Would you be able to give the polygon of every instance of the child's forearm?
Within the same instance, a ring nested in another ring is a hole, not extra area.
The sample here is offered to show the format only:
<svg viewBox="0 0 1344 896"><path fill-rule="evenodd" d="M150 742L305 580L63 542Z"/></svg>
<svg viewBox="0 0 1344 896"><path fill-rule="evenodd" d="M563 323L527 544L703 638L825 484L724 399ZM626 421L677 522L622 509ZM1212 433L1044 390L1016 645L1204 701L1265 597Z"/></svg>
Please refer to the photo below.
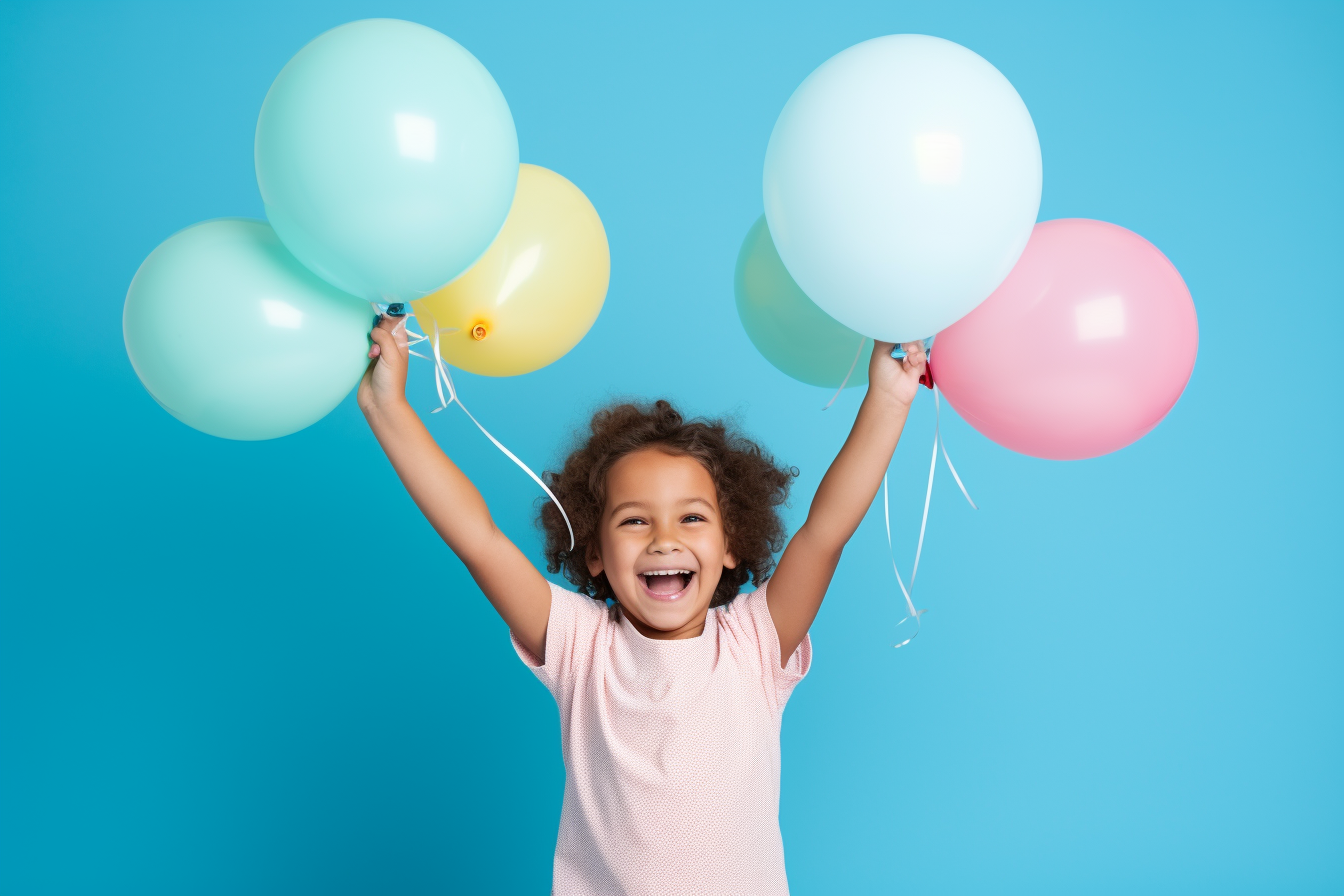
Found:
<svg viewBox="0 0 1344 896"><path fill-rule="evenodd" d="M909 405L887 393L870 390L865 397L847 440L820 483L803 527L806 537L815 549L838 558L845 545L857 528L875 496L898 442L909 412Z"/></svg>
<svg viewBox="0 0 1344 896"><path fill-rule="evenodd" d="M410 496L445 543L470 566L472 558L486 553L481 544L497 536L497 531L484 499L473 484L439 447L409 403L402 400L365 408L366 419Z"/></svg>
<svg viewBox="0 0 1344 896"><path fill-rule="evenodd" d="M807 633L819 609L844 548L869 507L896 446L910 407L887 392L869 389L846 442L821 481L804 524L792 538L779 563L768 594L768 604L780 640L781 661L785 664Z"/></svg>
<svg viewBox="0 0 1344 896"><path fill-rule="evenodd" d="M462 561L480 588L524 645L540 658L545 656L546 631L550 605L550 590L545 580L513 543L496 527L481 494L461 470L444 454L409 404L401 399L365 407L366 418L410 496L444 541Z"/></svg>
<svg viewBox="0 0 1344 896"><path fill-rule="evenodd" d="M873 499L898 442L927 361L922 343L907 343L905 357L899 361L891 357L892 343L876 342L869 366L869 388L847 440L819 485L804 524L794 536L782 556L767 597L785 661L803 640L820 606L846 543L856 530Z"/></svg>

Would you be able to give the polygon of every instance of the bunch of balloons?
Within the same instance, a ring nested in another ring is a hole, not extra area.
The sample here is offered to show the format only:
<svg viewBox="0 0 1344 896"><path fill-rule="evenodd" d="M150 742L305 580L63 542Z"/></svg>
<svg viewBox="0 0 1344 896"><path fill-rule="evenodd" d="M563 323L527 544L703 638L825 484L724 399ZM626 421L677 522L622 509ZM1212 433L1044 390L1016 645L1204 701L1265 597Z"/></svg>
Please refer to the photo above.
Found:
<svg viewBox="0 0 1344 896"><path fill-rule="evenodd" d="M301 430L331 412L358 382L367 364L372 304L409 302L446 361L478 373L501 376L530 372L562 357L587 333L601 309L609 279L609 249L599 215L581 191L554 171L520 163L515 126L505 98L488 71L468 51L438 31L404 20L376 19L347 23L317 37L290 60L272 84L261 109L254 142L257 179L268 220L217 219L190 226L159 245L139 268L127 295L122 323L129 358L146 389L176 418L201 431L230 439L270 439Z"/></svg>
<svg viewBox="0 0 1344 896"><path fill-rule="evenodd" d="M861 383L851 359L865 337L899 343L939 335L929 363L933 380L967 421L990 439L1019 452L1051 459L1085 459L1120 449L1155 427L1179 398L1193 369L1199 338L1194 306L1180 275L1158 249L1124 227L1076 218L1037 223L1043 173L1038 138L1026 106L1008 80L982 57L952 42L925 35L890 35L851 46L816 68L787 101L770 137L764 165L764 217L751 229L738 257L735 291L744 329L765 357L785 373L807 383L832 387Z"/></svg>

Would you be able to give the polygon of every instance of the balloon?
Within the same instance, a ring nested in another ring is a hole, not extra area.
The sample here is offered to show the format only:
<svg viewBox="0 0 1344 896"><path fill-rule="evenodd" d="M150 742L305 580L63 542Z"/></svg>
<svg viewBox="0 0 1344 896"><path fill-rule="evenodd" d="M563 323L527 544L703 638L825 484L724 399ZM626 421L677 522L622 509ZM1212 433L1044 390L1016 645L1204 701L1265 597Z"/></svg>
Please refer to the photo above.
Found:
<svg viewBox="0 0 1344 896"><path fill-rule="evenodd" d="M844 381L847 387L867 384L867 366L862 357L864 347L871 349L871 341L834 320L814 304L791 278L780 259L763 216L750 229L738 255L734 281L737 311L748 336L766 360L788 376L805 383L834 389Z"/></svg>
<svg viewBox="0 0 1344 896"><path fill-rule="evenodd" d="M610 257L603 224L588 198L565 177L539 166L524 164L519 167L517 192L503 229L483 257L460 278L413 305L420 327L431 337L437 323L444 360L469 372L493 376L511 376L530 372L554 362L575 346L590 329L601 309L609 283Z"/></svg>
<svg viewBox="0 0 1344 896"><path fill-rule="evenodd" d="M936 383L956 410L981 433L1011 450L1048 459L1083 459L1115 451L1143 436L1160 422L1180 396L1192 372L1198 348L1198 326L1193 301L1179 273L1156 247L1127 229L1100 220L1068 219L1039 223L1017 266L993 295L963 319L940 333L930 361Z"/></svg>
<svg viewBox="0 0 1344 896"><path fill-rule="evenodd" d="M212 435L239 440L271 439L301 430L331 412L360 379L368 363L368 332L375 320L368 303L338 291L308 270L290 254L265 222L246 219L219 219L196 224L176 233L155 249L138 269L127 294L123 316L123 332L129 358L143 385L168 412L189 426Z"/></svg>
<svg viewBox="0 0 1344 896"><path fill-rule="evenodd" d="M345 24L316 37L288 62L268 91L256 126L255 171L268 218L287 248L305 265L339 289L371 301L410 301L432 292L467 269L491 243L508 213L517 176L518 150L514 124L505 99L487 70L466 50L443 34L418 24L390 19L372 19Z"/></svg>
<svg viewBox="0 0 1344 896"><path fill-rule="evenodd" d="M900 344L930 336L963 316L989 295L1007 275L1028 240L1039 208L1042 175L1039 143L1031 117L1012 85L986 60L958 44L925 35L889 35L851 46L822 64L795 91L778 118L768 144L763 178L766 219L780 256L797 283L816 304L842 324L871 337Z"/></svg>

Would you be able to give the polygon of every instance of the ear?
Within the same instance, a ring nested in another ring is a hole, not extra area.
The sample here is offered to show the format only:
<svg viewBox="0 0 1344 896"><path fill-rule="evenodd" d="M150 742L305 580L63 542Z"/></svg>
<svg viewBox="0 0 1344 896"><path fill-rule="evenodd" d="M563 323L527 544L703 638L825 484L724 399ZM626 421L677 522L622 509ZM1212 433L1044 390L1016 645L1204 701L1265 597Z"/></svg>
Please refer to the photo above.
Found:
<svg viewBox="0 0 1344 896"><path fill-rule="evenodd" d="M604 568L600 554L599 546L595 543L590 543L587 549L586 565L590 575L594 578L603 572Z"/></svg>
<svg viewBox="0 0 1344 896"><path fill-rule="evenodd" d="M739 562L731 550L726 550L724 555L723 566L728 569L735 569L738 565Z"/></svg>

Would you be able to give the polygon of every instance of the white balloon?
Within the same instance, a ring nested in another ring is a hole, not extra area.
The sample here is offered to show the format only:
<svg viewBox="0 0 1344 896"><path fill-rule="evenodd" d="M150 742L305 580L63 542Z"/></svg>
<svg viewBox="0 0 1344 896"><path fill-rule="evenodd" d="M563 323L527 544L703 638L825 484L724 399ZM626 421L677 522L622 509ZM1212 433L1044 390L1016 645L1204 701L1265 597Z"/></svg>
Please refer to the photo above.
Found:
<svg viewBox="0 0 1344 896"><path fill-rule="evenodd" d="M1008 80L981 56L953 42L925 35L889 35L854 45L821 64L795 91L778 118L767 149L764 172L764 203L769 229L786 268L806 294L831 316L858 332L883 341L905 342L930 336L970 312L1003 281L1027 244L1039 209L1042 175L1039 141L1028 110Z"/></svg>

